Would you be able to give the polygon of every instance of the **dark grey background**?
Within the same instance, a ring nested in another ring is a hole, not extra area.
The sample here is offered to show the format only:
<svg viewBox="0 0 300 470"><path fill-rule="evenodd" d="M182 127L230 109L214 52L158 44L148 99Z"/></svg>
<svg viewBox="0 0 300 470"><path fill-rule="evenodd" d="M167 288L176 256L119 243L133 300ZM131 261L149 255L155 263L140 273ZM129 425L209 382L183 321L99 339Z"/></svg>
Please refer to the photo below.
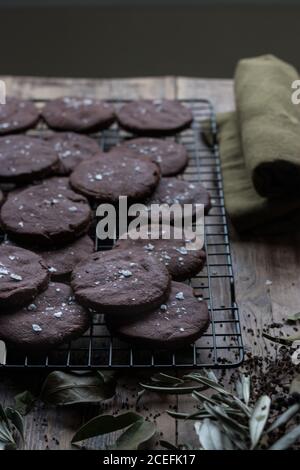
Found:
<svg viewBox="0 0 300 470"><path fill-rule="evenodd" d="M0 43L1 47L0 74L88 77L118 77L160 75L177 75L211 77L231 77L237 60L242 57L268 53L273 53L291 62L300 69L300 5L299 1L264 1L190 0L135 0L56 0L41 1L27 0L0 0Z"/></svg>

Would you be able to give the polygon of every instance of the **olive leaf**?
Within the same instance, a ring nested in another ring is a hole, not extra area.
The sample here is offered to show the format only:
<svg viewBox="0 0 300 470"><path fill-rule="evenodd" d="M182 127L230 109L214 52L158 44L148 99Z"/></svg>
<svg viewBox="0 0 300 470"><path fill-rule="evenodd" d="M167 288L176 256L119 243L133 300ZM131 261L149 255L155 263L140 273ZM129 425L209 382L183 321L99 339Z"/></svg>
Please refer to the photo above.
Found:
<svg viewBox="0 0 300 470"><path fill-rule="evenodd" d="M215 422L210 419L205 419L201 422L195 422L195 430L198 436L201 447L205 450L233 450L234 447L231 441L219 427Z"/></svg>
<svg viewBox="0 0 300 470"><path fill-rule="evenodd" d="M33 407L36 400L36 398L32 393L28 391L25 391L19 394L18 394L14 397L15 403L14 409L19 412L21 416L25 416Z"/></svg>
<svg viewBox="0 0 300 470"><path fill-rule="evenodd" d="M16 449L17 447L12 432L10 428L5 422L0 420L0 449L4 450L9 449Z"/></svg>
<svg viewBox="0 0 300 470"><path fill-rule="evenodd" d="M156 433L156 428L154 423L141 419L132 425L117 439L116 444L111 448L117 450L136 450L142 445L149 441Z"/></svg>
<svg viewBox="0 0 300 470"><path fill-rule="evenodd" d="M293 429L283 436L273 444L270 448L270 450L284 450L290 448L300 437L300 425L297 426L293 428Z"/></svg>
<svg viewBox="0 0 300 470"><path fill-rule="evenodd" d="M56 405L69 405L89 403L98 403L104 400L111 398L115 393L116 384L114 376L108 375L102 372L90 372L83 374L78 374L75 372L68 373L60 371L56 371L49 374L42 387L41 395L41 399L46 402Z"/></svg>
<svg viewBox="0 0 300 470"><path fill-rule="evenodd" d="M290 391L289 389L290 394L296 393L300 394L300 375L297 375L292 381L290 387Z"/></svg>
<svg viewBox="0 0 300 470"><path fill-rule="evenodd" d="M269 414L270 410L271 402L270 398L266 395L260 397L254 408L249 422L251 442L251 448L254 449L257 445L260 439L267 421Z"/></svg>
<svg viewBox="0 0 300 470"><path fill-rule="evenodd" d="M201 391L204 390L204 386L187 386L183 387L171 386L159 386L140 383L140 384L145 390L149 390L149 391L162 393L169 394L180 395L189 394L194 391L197 390Z"/></svg>
<svg viewBox="0 0 300 470"><path fill-rule="evenodd" d="M242 412L249 418L251 415L251 408L242 401L237 397L233 397L233 401L234 403L240 410Z"/></svg>
<svg viewBox="0 0 300 470"><path fill-rule="evenodd" d="M247 438L247 429L243 424L229 416L228 415L223 407L219 406L212 406L207 403L204 403L204 407L208 413L210 413L212 417L216 419L222 424L230 428L245 438Z"/></svg>
<svg viewBox="0 0 300 470"><path fill-rule="evenodd" d="M0 445L2 449L12 448L16 448L16 444L13 436L11 427L9 421L9 420L4 409L0 403Z"/></svg>
<svg viewBox="0 0 300 470"><path fill-rule="evenodd" d="M137 407L139 403L145 392L145 389L138 391L137 396L136 403L136 405Z"/></svg>
<svg viewBox="0 0 300 470"><path fill-rule="evenodd" d="M244 374L240 374L240 376L238 380L237 378L236 384L236 388L239 398L244 401L244 402L247 406L249 404L250 396L250 377Z"/></svg>
<svg viewBox="0 0 300 470"><path fill-rule="evenodd" d="M286 424L298 413L299 413L300 407L300 403L299 405L298 403L293 405L289 408L281 415L274 421L267 431L268 432L270 432Z"/></svg>
<svg viewBox="0 0 300 470"><path fill-rule="evenodd" d="M237 432L229 426L228 427L225 423L221 423L221 426L224 432L235 446L235 450L249 450L248 447L248 443L244 436L242 436Z"/></svg>
<svg viewBox="0 0 300 470"><path fill-rule="evenodd" d="M71 442L73 443L88 439L93 437L98 436L116 431L127 427L133 424L141 419L141 416L133 412L127 412L117 416L107 415L100 415L93 418L83 425L76 433L73 437Z"/></svg>
<svg viewBox="0 0 300 470"><path fill-rule="evenodd" d="M198 420L201 418L207 418L211 417L211 414L204 411L200 410L194 413L183 413L172 411L167 410L167 414L170 416L174 417L175 419L192 420Z"/></svg>
<svg viewBox="0 0 300 470"><path fill-rule="evenodd" d="M262 336L271 341L277 343L288 346L291 346L294 341L296 341L300 340L300 334L292 335L294 336L282 337L275 337L270 335L266 333L262 333Z"/></svg>
<svg viewBox="0 0 300 470"><path fill-rule="evenodd" d="M24 426L23 419L19 412L13 408L7 407L5 410L7 418L8 418L15 427L19 433L23 441L24 441Z"/></svg>
<svg viewBox="0 0 300 470"><path fill-rule="evenodd" d="M81 427L72 438L72 443L74 443L98 436L111 433L122 429L127 428L123 434L117 439L114 449L123 449L134 450L151 438L155 433L156 429L153 423L147 422L142 416L132 412L127 412L117 416L107 415L100 415L90 420Z"/></svg>
<svg viewBox="0 0 300 470"><path fill-rule="evenodd" d="M192 397L197 399L201 402L203 402L205 401L213 405L217 405L218 403L213 398L196 391L194 391L193 390Z"/></svg>
<svg viewBox="0 0 300 470"><path fill-rule="evenodd" d="M227 411L229 413L244 415L250 417L251 413L251 411L250 407L237 397L233 395L231 396L217 395L215 394L211 397L218 403L216 404L224 405L224 404L228 406Z"/></svg>
<svg viewBox="0 0 300 470"><path fill-rule="evenodd" d="M3 341L0 340L0 363L1 365L5 365L6 363L7 352L6 345Z"/></svg>
<svg viewBox="0 0 300 470"><path fill-rule="evenodd" d="M290 322L298 322L296 321L300 320L300 312L298 312L294 314L287 317L287 321Z"/></svg>
<svg viewBox="0 0 300 470"><path fill-rule="evenodd" d="M250 404L249 403L250 397L250 385L251 387L250 377L244 374L242 374L241 378L243 393L243 398L246 405Z"/></svg>
<svg viewBox="0 0 300 470"><path fill-rule="evenodd" d="M9 428L9 421L5 411L2 405L0 403L0 421L3 421Z"/></svg>
<svg viewBox="0 0 300 470"><path fill-rule="evenodd" d="M176 386L177 384L181 384L185 382L181 379L177 377L172 376L159 372L161 373L154 374L151 378L151 382L156 382L156 386L157 384L158 383L168 385L172 385Z"/></svg>
<svg viewBox="0 0 300 470"><path fill-rule="evenodd" d="M216 382L215 381L203 376L204 375L193 373L192 373L185 376L183 377L185 378L193 380L200 383L205 387L204 389L210 388L222 394L232 396L232 393L231 393L227 391L220 385Z"/></svg>
<svg viewBox="0 0 300 470"><path fill-rule="evenodd" d="M288 338L279 337L275 337L263 332L262 335L264 337L270 341L273 342L284 345L291 345L291 343Z"/></svg>
<svg viewBox="0 0 300 470"><path fill-rule="evenodd" d="M204 375L209 379L214 382L218 384L219 382L214 372L212 371L214 370L208 370L204 369L203 372Z"/></svg>
<svg viewBox="0 0 300 470"><path fill-rule="evenodd" d="M10 408L4 409L0 403L0 450L17 449L17 444L15 439L15 435L14 428L18 431L24 442L24 429L23 420L20 414L16 411Z"/></svg>

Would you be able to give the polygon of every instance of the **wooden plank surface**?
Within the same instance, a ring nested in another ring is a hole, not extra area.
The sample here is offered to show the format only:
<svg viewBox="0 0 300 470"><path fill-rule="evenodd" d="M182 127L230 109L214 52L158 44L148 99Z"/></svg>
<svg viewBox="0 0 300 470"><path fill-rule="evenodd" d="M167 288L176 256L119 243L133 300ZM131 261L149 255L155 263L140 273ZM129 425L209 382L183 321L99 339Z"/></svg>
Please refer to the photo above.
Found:
<svg viewBox="0 0 300 470"><path fill-rule="evenodd" d="M136 99L141 97L158 99L163 97L174 98L176 91L176 79L172 77L165 77L152 79L142 78L118 79L110 79L110 80L54 78L22 77L10 77L2 76L1 79L5 81L8 95L10 94L16 96L28 98L54 98L68 94L69 95L83 94L102 99Z"/></svg>
<svg viewBox="0 0 300 470"><path fill-rule="evenodd" d="M237 297L240 309L243 337L246 350L265 358L267 354L274 355L274 350L259 334L266 325L279 322L286 315L300 310L300 262L299 238L295 236L264 239L240 240L234 232L231 238ZM8 93L24 97L49 98L69 94L83 93L101 98L127 98L134 99L139 97L152 98L208 98L213 102L217 111L226 111L234 108L232 80L217 80L167 77L159 78L118 80L58 79L23 77L0 77L6 81ZM120 374L116 396L102 407L89 406L85 408L77 407L62 409L46 406L41 404L26 418L27 447L31 449L69 449L72 435L82 423L104 409L112 413L127 409L135 409L137 396L138 384L144 374L135 374L124 373ZM160 438L176 443L198 443L190 424L176 422L165 413L166 409L177 407L179 411L193 410L193 403L189 397L172 398L146 394L139 403L139 411L151 419L155 416L158 427L163 434ZM37 389L42 379L39 374L26 371L22 374L8 372L0 374L0 402L11 403L15 393L25 390L29 384L36 384ZM115 440L115 435L92 441L93 447L104 448Z"/></svg>

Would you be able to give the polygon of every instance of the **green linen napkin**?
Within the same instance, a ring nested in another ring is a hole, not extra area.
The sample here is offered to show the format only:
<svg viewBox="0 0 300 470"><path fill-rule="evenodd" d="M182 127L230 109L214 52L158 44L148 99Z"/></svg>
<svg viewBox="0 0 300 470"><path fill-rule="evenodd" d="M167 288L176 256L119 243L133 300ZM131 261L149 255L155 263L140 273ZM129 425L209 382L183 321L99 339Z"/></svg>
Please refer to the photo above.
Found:
<svg viewBox="0 0 300 470"><path fill-rule="evenodd" d="M300 105L293 104L291 99L292 91L291 85L293 81L299 78L297 71L290 65L271 55L265 55L259 57L240 60L237 66L235 74L235 93L237 113L245 164L249 174L252 178L255 189L261 196L271 198L285 196L292 193L300 197ZM225 126L233 126L232 121ZM255 206L259 201L256 196Z"/></svg>
<svg viewBox="0 0 300 470"><path fill-rule="evenodd" d="M254 187L251 176L245 162L239 132L237 114L233 112L221 114L217 115L218 132L225 198L225 206L233 224L238 231L251 231L260 234L274 233L281 234L300 227L300 198L292 199L282 198L275 200L270 200L259 195ZM206 141L211 143L211 131L207 123L203 123L202 131Z"/></svg>

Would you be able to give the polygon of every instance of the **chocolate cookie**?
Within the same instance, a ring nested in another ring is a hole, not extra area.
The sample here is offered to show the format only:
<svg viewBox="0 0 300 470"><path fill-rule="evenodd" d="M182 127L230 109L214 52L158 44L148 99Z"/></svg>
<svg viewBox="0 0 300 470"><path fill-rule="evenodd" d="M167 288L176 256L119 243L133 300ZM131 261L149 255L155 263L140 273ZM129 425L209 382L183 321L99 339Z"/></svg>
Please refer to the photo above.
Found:
<svg viewBox="0 0 300 470"><path fill-rule="evenodd" d="M5 104L0 104L0 135L11 134L11 133L23 131L34 126L39 119L39 111L35 105L31 102L11 97L8 97Z"/></svg>
<svg viewBox="0 0 300 470"><path fill-rule="evenodd" d="M191 242L194 238L191 233L191 236L186 235L182 237L182 231L175 228L172 230L170 239L164 239L159 226L151 226L151 239L140 238L136 240L132 239L131 232L127 232L128 239L120 239L115 243L115 248L124 249L133 249L138 248L142 250L151 257L155 257L165 264L172 278L177 281L183 281L194 276L201 271L205 263L206 259L205 251L202 249L191 249L193 246Z"/></svg>
<svg viewBox="0 0 300 470"><path fill-rule="evenodd" d="M137 100L124 105L117 113L117 119L121 127L130 132L137 134L146 136L147 135L170 135L189 127L192 122L193 118L191 111L180 103L179 101L162 99L163 100Z"/></svg>
<svg viewBox="0 0 300 470"><path fill-rule="evenodd" d="M174 177L163 177L149 201L149 204L166 204L170 205L175 203L180 205L187 204L203 204L205 213L206 214L208 213L211 207L211 202L209 193L200 183L191 183L187 181L178 179Z"/></svg>
<svg viewBox="0 0 300 470"><path fill-rule="evenodd" d="M30 251L18 247L2 244L0 246L0 314L4 313L4 309L9 309L21 307L32 300L36 295L47 287L49 276L47 266L41 257Z"/></svg>
<svg viewBox="0 0 300 470"><path fill-rule="evenodd" d="M47 265L53 281L65 281L69 280L70 275L75 266L94 252L94 243L88 235L85 235L72 243L57 249L53 249L45 251L36 251L44 260Z"/></svg>
<svg viewBox="0 0 300 470"><path fill-rule="evenodd" d="M115 116L113 107L107 103L96 99L80 97L63 97L49 101L42 110L42 115L49 127L58 130L82 132L88 132L95 131L107 128L114 122Z"/></svg>
<svg viewBox="0 0 300 470"><path fill-rule="evenodd" d="M46 138L46 140L57 155L59 159L58 175L68 175L74 170L76 166L84 160L88 160L96 155L100 152L100 148L96 140L89 137L71 132L60 132L52 135Z"/></svg>
<svg viewBox="0 0 300 470"><path fill-rule="evenodd" d="M58 166L58 156L48 143L41 139L24 135L16 135L14 136L8 136L0 138L0 182L17 183L26 183L53 174Z"/></svg>
<svg viewBox="0 0 300 470"><path fill-rule="evenodd" d="M114 250L98 252L91 256L84 262L76 266L72 274L72 279L71 283L78 301L83 305L94 309L101 313L106 313L111 316L120 315L128 318L133 315L152 310L165 301L168 296L170 284L170 277L166 267L156 259L146 256L142 250Z"/></svg>
<svg viewBox="0 0 300 470"><path fill-rule="evenodd" d="M70 178L70 184L75 190L92 199L102 202L117 203L120 196L127 196L130 201L139 201L144 200L151 195L159 182L160 176L159 166L150 160L121 154L117 151L113 151L105 153L98 157L82 163L75 169Z"/></svg>
<svg viewBox="0 0 300 470"><path fill-rule="evenodd" d="M37 185L29 187L15 194L11 194L1 208L1 222L5 232L14 240L18 241L22 244L26 244L33 245L37 243L43 246L60 246L64 244L73 242L88 230L91 219L91 209L86 199L80 195L71 190L68 185L68 178L64 178L54 177Z"/></svg>
<svg viewBox="0 0 300 470"><path fill-rule="evenodd" d="M190 344L203 335L209 325L209 315L207 305L205 301L199 301L193 294L193 289L185 284L179 283L173 281L171 285L171 291L169 299L157 309L138 318L130 322L124 323L117 323L107 315L105 317L109 330L115 335L127 342L145 347L166 349L176 349L181 348Z"/></svg>
<svg viewBox="0 0 300 470"><path fill-rule="evenodd" d="M141 138L127 140L118 145L115 149L120 151L129 149L133 154L142 157L149 157L160 166L162 176L173 176L183 171L188 162L188 156L186 148L183 145L168 139L164 140L155 138Z"/></svg>
<svg viewBox="0 0 300 470"><path fill-rule="evenodd" d="M68 342L81 336L90 326L90 314L75 302L71 288L65 284L51 283L45 292L40 294L27 306L13 313L7 313L4 311L0 316L0 338L8 344L18 349L30 352L37 352L50 350L64 343Z"/></svg>

